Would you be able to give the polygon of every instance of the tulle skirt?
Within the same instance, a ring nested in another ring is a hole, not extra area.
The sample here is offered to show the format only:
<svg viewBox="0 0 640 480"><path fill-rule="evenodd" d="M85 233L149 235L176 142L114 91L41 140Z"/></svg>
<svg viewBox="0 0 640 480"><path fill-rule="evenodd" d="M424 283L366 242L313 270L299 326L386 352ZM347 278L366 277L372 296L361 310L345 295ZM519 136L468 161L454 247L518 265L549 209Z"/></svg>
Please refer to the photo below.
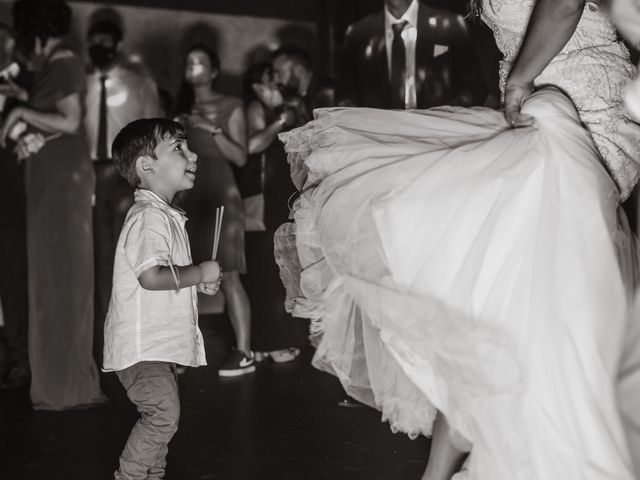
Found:
<svg viewBox="0 0 640 480"><path fill-rule="evenodd" d="M509 129L500 111L446 107L420 111L392 111L336 108L316 110L314 121L281 137L288 152L294 181L302 192L295 206L295 223L284 224L276 236L276 255L288 294L287 306L294 315L312 319L311 333L317 347L313 365L338 377L349 394L380 410L394 431L430 435L436 411L443 412L454 431L453 441L471 451L466 476L475 479L585 480L634 479L632 449L638 432L634 401L640 399L639 323L630 315L637 264L634 239L618 204L618 193L572 103L559 91L549 87L532 95L522 110L537 119L533 127Z"/></svg>

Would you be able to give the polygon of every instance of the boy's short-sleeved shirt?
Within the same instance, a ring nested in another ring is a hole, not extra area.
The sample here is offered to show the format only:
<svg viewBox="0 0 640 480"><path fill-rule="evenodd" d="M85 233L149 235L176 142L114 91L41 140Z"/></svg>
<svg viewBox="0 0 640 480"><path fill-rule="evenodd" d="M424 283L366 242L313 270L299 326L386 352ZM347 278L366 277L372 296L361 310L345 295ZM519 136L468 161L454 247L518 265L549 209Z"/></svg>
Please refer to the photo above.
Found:
<svg viewBox="0 0 640 480"><path fill-rule="evenodd" d="M135 202L128 213L116 247L112 292L104 330L104 371L121 370L142 361L165 361L187 366L206 365L203 337L198 326L197 299L196 286L177 290L149 291L139 285L138 276L150 267L172 265L183 266L192 264L187 233L185 229L186 217L183 212L169 205L149 190L139 189L135 191Z"/></svg>

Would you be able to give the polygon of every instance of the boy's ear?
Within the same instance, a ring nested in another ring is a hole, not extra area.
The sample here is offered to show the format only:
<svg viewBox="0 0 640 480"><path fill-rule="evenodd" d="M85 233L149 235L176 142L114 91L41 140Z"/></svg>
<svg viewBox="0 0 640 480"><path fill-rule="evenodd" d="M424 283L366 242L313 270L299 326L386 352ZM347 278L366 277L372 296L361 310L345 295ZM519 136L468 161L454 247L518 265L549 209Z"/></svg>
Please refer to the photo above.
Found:
<svg viewBox="0 0 640 480"><path fill-rule="evenodd" d="M144 155L145 156L139 156L136 160L135 165L136 171L140 179L150 177L154 172L154 164L153 159L148 156Z"/></svg>

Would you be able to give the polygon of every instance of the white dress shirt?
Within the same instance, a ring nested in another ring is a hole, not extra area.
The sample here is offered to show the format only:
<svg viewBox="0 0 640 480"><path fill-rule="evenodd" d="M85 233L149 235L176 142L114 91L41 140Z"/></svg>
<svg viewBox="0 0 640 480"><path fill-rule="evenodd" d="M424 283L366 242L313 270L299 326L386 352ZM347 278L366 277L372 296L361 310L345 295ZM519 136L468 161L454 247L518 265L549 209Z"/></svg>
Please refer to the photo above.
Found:
<svg viewBox="0 0 640 480"><path fill-rule="evenodd" d="M167 266L171 264L183 266L192 264L188 238L185 228L186 217L183 212L170 206L150 190L138 189L135 193L135 202L128 213L116 247L112 293L104 329L104 371L118 371L143 361L162 361L188 366L206 365L203 338L198 325L197 295L195 286L174 290L151 291L142 288L138 280L140 274L155 265Z"/></svg>
<svg viewBox="0 0 640 480"><path fill-rule="evenodd" d="M401 34L405 47L406 60L405 81L405 108L409 109L416 108L417 104L415 74L416 74L415 63L418 17L419 4L418 0L413 0L405 13L399 19L393 16L385 5L385 34L388 68L391 73L391 52L394 35L392 25L406 20L407 23Z"/></svg>
<svg viewBox="0 0 640 480"><path fill-rule="evenodd" d="M118 62L106 73L107 107L107 147L108 157L111 158L111 145L115 137L124 126L137 119L158 117L162 115L156 83L142 64L131 62ZM92 159L97 160L97 148L100 108L101 83L100 78L103 73L97 69L87 75L87 88L85 122L85 127Z"/></svg>

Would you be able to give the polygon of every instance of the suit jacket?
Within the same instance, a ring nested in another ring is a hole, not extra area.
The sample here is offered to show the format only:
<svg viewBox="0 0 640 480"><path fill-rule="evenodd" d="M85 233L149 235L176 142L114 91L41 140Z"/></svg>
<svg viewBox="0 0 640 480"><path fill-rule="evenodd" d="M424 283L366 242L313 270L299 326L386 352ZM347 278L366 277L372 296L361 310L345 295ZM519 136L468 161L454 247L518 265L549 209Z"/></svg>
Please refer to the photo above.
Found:
<svg viewBox="0 0 640 480"><path fill-rule="evenodd" d="M464 106L483 105L488 92L483 71L477 59L466 22L462 16L447 10L431 7L421 0L419 5L415 61L416 96L418 109L444 105L459 105ZM383 10L367 17L350 26L343 44L339 82L338 99L341 104L379 108L391 108L388 60L385 39L385 18ZM437 19L435 27L429 20L433 18Z"/></svg>
<svg viewBox="0 0 640 480"><path fill-rule="evenodd" d="M296 126L301 126L313 119L313 109L320 108L331 107L336 105L336 92L335 81L316 72L315 71L307 88L307 94L303 97L297 96L287 100L288 107L294 109L296 120Z"/></svg>
<svg viewBox="0 0 640 480"><path fill-rule="evenodd" d="M314 72L314 73L307 89L307 94L304 98L309 111L312 112L314 108L319 108L335 106L335 82L329 78Z"/></svg>

